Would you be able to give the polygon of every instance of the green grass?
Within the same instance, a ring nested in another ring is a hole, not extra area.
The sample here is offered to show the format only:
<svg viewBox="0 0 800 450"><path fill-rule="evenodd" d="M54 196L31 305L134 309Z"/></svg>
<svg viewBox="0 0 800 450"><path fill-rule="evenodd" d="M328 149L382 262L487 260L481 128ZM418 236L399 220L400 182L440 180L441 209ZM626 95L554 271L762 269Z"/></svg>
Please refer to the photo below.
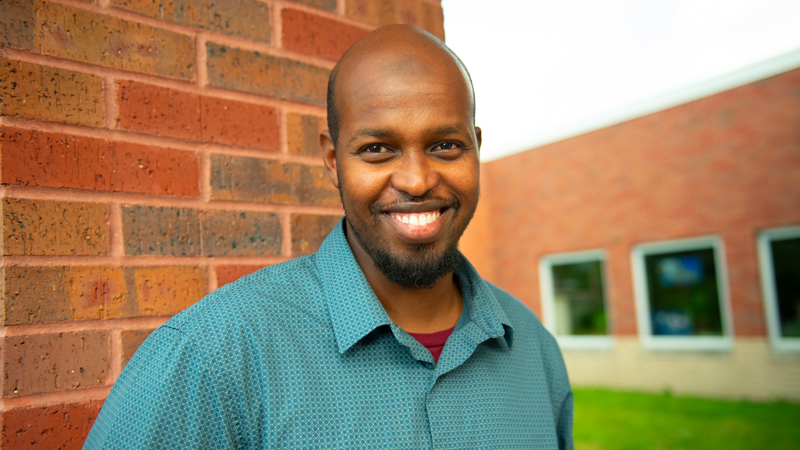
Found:
<svg viewBox="0 0 800 450"><path fill-rule="evenodd" d="M783 402L760 403L739 401L725 401L686 397L677 397L667 394L661 395L575 388L574 392L575 400L575 416L574 431L576 450L631 450L636 449L703 450L800 449L800 405Z"/></svg>

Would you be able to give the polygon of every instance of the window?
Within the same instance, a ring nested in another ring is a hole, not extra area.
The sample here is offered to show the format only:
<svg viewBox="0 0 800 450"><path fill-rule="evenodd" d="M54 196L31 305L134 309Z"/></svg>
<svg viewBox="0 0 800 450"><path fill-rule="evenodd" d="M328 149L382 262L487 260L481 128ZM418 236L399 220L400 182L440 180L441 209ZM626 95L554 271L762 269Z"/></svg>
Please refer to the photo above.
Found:
<svg viewBox="0 0 800 450"><path fill-rule="evenodd" d="M608 323L603 268L605 257L603 251L586 251L588 252L568 253L544 257L540 263L540 282L545 326L554 334L562 347L571 348L609 348L613 344L608 334Z"/></svg>
<svg viewBox="0 0 800 450"><path fill-rule="evenodd" d="M639 332L645 347L671 349L728 349L732 344L730 311L722 243L718 238L708 237L639 245L632 251L632 260Z"/></svg>
<svg viewBox="0 0 800 450"><path fill-rule="evenodd" d="M790 350L800 350L800 227L788 227L763 232L759 236L758 242L763 294L770 339L774 346L779 349Z"/></svg>

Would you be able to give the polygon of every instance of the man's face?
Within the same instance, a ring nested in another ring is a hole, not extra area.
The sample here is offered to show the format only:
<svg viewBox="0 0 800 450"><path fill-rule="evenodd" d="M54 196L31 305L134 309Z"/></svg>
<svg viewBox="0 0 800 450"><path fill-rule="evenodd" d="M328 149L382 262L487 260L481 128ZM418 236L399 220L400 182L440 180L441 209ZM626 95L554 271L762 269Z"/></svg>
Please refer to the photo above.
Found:
<svg viewBox="0 0 800 450"><path fill-rule="evenodd" d="M430 67L423 61L377 61L373 59L356 65L355 75L341 82L337 92L340 126L335 158L334 181L339 187L348 223L348 238L356 237L356 245L373 259L374 263L391 281L407 286L432 286L437 278L451 271L455 263L457 242L475 211L479 195L479 159L480 131L472 125L472 106L468 88L463 75L455 65L443 68L432 59Z"/></svg>

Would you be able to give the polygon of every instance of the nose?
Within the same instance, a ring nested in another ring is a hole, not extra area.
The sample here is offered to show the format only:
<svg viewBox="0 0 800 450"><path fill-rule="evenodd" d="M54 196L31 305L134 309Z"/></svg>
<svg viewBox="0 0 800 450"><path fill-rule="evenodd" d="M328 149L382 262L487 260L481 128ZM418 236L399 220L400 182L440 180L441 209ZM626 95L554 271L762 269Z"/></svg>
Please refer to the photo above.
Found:
<svg viewBox="0 0 800 450"><path fill-rule="evenodd" d="M396 163L392 175L392 186L396 189L406 193L414 197L420 197L432 190L439 184L439 175L435 168L435 163L428 158L423 151L404 151L401 157Z"/></svg>

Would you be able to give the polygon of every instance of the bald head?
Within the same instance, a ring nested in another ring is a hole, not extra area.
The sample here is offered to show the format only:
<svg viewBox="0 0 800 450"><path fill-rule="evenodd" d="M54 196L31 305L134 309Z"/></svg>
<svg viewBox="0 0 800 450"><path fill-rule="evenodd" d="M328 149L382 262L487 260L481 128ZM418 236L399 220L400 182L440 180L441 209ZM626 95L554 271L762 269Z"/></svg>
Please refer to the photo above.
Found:
<svg viewBox="0 0 800 450"><path fill-rule="evenodd" d="M327 97L328 128L334 145L338 142L342 103L353 90L358 90L366 72L373 74L377 72L386 77L404 77L411 79L433 73L440 74L448 72L456 90L466 89L471 107L472 124L474 125L475 108L474 91L469 73L461 60L440 40L429 33L411 25L389 25L374 30L356 43L346 52L333 69L329 79Z"/></svg>

